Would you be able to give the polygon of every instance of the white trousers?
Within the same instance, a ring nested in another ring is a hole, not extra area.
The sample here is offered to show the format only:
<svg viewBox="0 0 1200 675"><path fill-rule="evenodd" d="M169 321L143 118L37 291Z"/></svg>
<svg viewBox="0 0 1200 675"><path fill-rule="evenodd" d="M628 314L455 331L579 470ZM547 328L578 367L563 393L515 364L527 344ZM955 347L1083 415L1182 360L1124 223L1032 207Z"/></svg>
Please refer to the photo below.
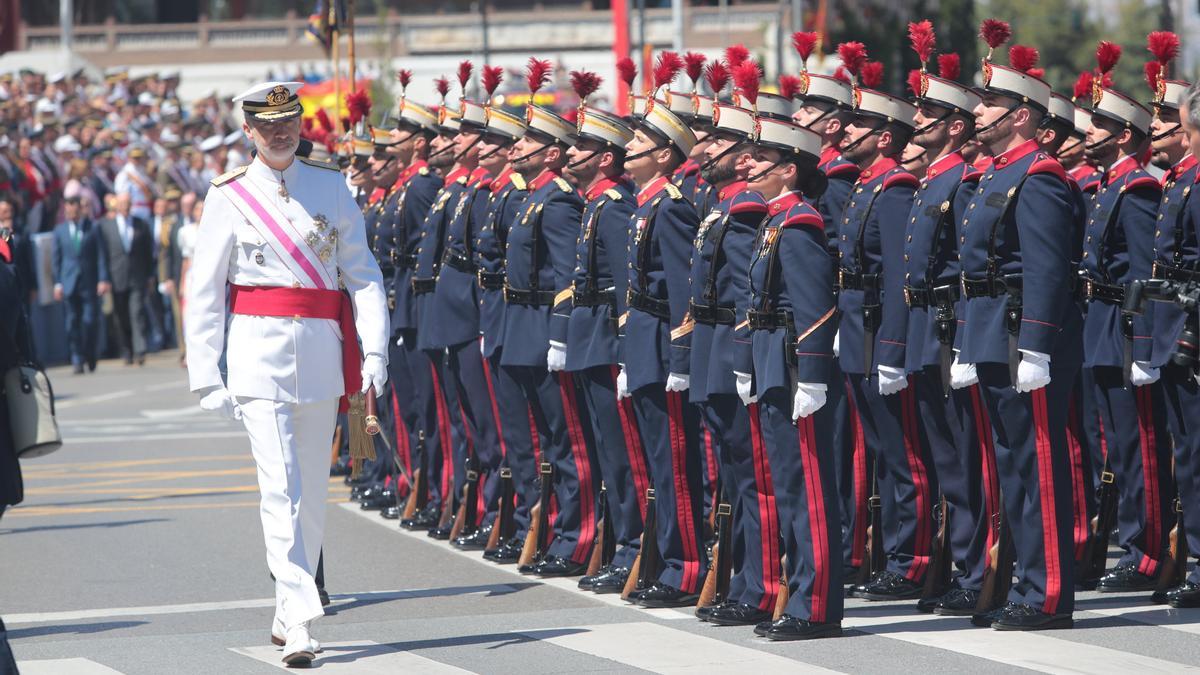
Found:
<svg viewBox="0 0 1200 675"><path fill-rule="evenodd" d="M287 628L324 616L314 578L322 544L329 479L330 446L336 423L338 399L303 404L287 403L264 399L238 397L256 465L261 498L260 511L269 569L276 580L276 613Z"/></svg>

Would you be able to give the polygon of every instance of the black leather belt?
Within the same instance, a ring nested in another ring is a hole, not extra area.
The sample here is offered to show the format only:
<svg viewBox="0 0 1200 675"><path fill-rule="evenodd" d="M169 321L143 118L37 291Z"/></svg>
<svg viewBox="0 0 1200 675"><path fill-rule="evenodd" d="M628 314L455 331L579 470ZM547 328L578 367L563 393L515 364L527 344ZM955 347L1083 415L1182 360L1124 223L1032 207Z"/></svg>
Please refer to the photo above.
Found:
<svg viewBox="0 0 1200 675"><path fill-rule="evenodd" d="M420 295L435 291L437 279L435 278L424 279L412 278L412 286L414 294Z"/></svg>
<svg viewBox="0 0 1200 675"><path fill-rule="evenodd" d="M711 326L718 325L734 325L736 321L735 309L731 307L724 307L717 305L700 305L690 300L690 313L693 320L698 323Z"/></svg>
<svg viewBox="0 0 1200 675"><path fill-rule="evenodd" d="M480 288L487 290L499 290L504 288L506 275L502 272L490 272L480 269L477 272L477 278Z"/></svg>
<svg viewBox="0 0 1200 675"><path fill-rule="evenodd" d="M606 306L615 306L615 290L611 289L598 290L591 292L583 291L576 289L573 294L573 302L574 306L583 307Z"/></svg>
<svg viewBox="0 0 1200 675"><path fill-rule="evenodd" d="M1195 282L1200 282L1200 271L1180 268L1155 261L1152 270L1153 270L1152 277L1156 279L1163 279L1182 283Z"/></svg>
<svg viewBox="0 0 1200 675"><path fill-rule="evenodd" d="M1125 293L1124 286L1103 283L1090 279L1081 279L1082 283L1079 288L1079 294L1082 300L1089 302L1103 302L1108 304L1123 305Z"/></svg>
<svg viewBox="0 0 1200 675"><path fill-rule="evenodd" d="M447 265L461 272L471 275L475 275L477 270L475 263L464 255L451 249L447 248L444 252L443 257L443 264Z"/></svg>
<svg viewBox="0 0 1200 675"><path fill-rule="evenodd" d="M554 291L537 291L525 289L516 289L511 287L506 284L504 287L504 293L506 302L523 305L536 306L549 306L553 304L555 295Z"/></svg>
<svg viewBox="0 0 1200 675"><path fill-rule="evenodd" d="M394 249L389 257L395 266L411 267L415 266L417 260L416 255L408 254L397 254Z"/></svg>
<svg viewBox="0 0 1200 675"><path fill-rule="evenodd" d="M750 329L755 330L774 330L789 327L792 322L792 317L791 312L784 310L778 310L771 312L767 312L753 309L748 311L747 318Z"/></svg>
<svg viewBox="0 0 1200 675"><path fill-rule="evenodd" d="M385 280L392 276L395 272L395 268L389 265L381 264L379 266L382 275Z"/></svg>
<svg viewBox="0 0 1200 675"><path fill-rule="evenodd" d="M841 266L838 271L837 280L837 287L843 290L856 290L860 291L864 290L864 280L878 281L878 274L865 274L857 272Z"/></svg>
<svg viewBox="0 0 1200 675"><path fill-rule="evenodd" d="M644 312L662 320L670 321L670 311L668 302L664 299L657 298L630 288L627 295L628 305L632 308Z"/></svg>
<svg viewBox="0 0 1200 675"><path fill-rule="evenodd" d="M932 290L922 287L914 287L906 285L904 289L905 301L910 308L927 308L931 306L948 305L955 303L960 297L960 287L956 285L947 285L936 287Z"/></svg>
<svg viewBox="0 0 1200 675"><path fill-rule="evenodd" d="M1022 280L1021 275L1014 274L1001 277L990 277L982 279L971 279L964 276L961 280L962 296L968 299L980 297L997 297L1009 293L1010 289L1018 291L1022 288Z"/></svg>

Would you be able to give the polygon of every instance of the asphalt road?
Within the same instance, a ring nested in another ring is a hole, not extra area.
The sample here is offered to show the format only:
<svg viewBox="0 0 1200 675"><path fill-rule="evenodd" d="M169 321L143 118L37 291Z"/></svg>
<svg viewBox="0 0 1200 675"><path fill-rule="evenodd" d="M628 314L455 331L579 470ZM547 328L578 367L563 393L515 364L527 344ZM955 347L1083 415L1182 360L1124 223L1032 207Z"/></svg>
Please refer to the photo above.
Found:
<svg viewBox="0 0 1200 675"><path fill-rule="evenodd" d="M30 675L278 673L280 653L267 642L274 601L263 552L254 470L246 440L239 428L200 411L172 354L163 354L139 369L105 361L94 375L74 376L62 368L52 372L66 445L60 452L24 464L27 501L0 519L0 608L23 674ZM1020 671L1144 673L1200 671L1200 610L1172 610L1151 605L1143 597L1080 594L1075 630L1040 634L1015 634L970 628L965 620L916 614L910 604L848 602L847 637L808 643L768 643L746 629L713 627L677 610L642 610L573 589L574 581L539 581L397 528L346 503L347 490L337 478L332 482L325 550L327 585L334 601L313 632L326 646L313 667L331 673L462 673L510 674L617 672L703 673L711 672L992 673Z"/></svg>

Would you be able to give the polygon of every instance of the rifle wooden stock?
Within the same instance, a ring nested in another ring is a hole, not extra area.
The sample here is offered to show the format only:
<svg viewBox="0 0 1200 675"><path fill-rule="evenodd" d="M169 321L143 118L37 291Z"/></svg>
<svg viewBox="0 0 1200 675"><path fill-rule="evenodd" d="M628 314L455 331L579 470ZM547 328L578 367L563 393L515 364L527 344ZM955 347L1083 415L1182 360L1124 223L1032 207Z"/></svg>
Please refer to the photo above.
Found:
<svg viewBox="0 0 1200 675"><path fill-rule="evenodd" d="M445 495L443 507L439 519L437 529L443 529L451 526L455 515L455 510L453 506L453 502L452 494Z"/></svg>
<svg viewBox="0 0 1200 675"><path fill-rule="evenodd" d="M616 537L611 508L608 502L607 491L602 482L601 495L603 499L602 504L603 519L600 525L601 545L601 567L610 565L615 558L616 546Z"/></svg>
<svg viewBox="0 0 1200 675"><path fill-rule="evenodd" d="M717 541L714 545L711 565L697 603L697 607L704 607L724 602L727 598L732 565L731 558L731 505L721 501L713 511L716 517L717 533Z"/></svg>
<svg viewBox="0 0 1200 675"><path fill-rule="evenodd" d="M639 553L635 560L622 593L622 598L627 599L632 592L646 588L657 579L658 571L658 556L655 493L654 488L647 488L646 493L646 512Z"/></svg>
<svg viewBox="0 0 1200 675"><path fill-rule="evenodd" d="M786 573L780 576L779 591L772 616L774 620L778 620L785 612L786 607L790 599L790 595ZM786 555L782 558L786 563Z"/></svg>
<svg viewBox="0 0 1200 675"><path fill-rule="evenodd" d="M418 460L418 466L413 475L413 485L403 513L403 518L407 519L412 518L417 511L426 507L428 502L428 486L426 478L426 467L425 440L424 431L419 431L416 449Z"/></svg>
<svg viewBox="0 0 1200 675"><path fill-rule="evenodd" d="M512 529L515 525L513 518L513 505L514 489L511 468L505 467L500 469L499 474L501 485L497 516L486 546L487 551L497 548L501 541L507 541L512 535Z"/></svg>
<svg viewBox="0 0 1200 675"><path fill-rule="evenodd" d="M466 482L463 489L463 497L451 533L451 541L461 536L473 534L478 528L478 519L477 508L479 479L480 475L477 468L477 461L473 456L466 459Z"/></svg>
<svg viewBox="0 0 1200 675"><path fill-rule="evenodd" d="M1187 559L1189 554L1185 527L1180 499L1177 497L1174 502L1176 522L1169 534L1167 555L1164 560L1155 590L1159 592L1165 592L1182 584L1186 578L1187 570Z"/></svg>
<svg viewBox="0 0 1200 675"><path fill-rule="evenodd" d="M870 515L870 522L867 535L867 559L869 563L871 579L886 569L886 553L883 542L882 508L877 471L877 466L872 477L872 494L868 503L868 511Z"/></svg>
<svg viewBox="0 0 1200 675"><path fill-rule="evenodd" d="M542 462L539 471L541 479L540 500L531 510L531 523L518 564L524 565L540 559L545 555L546 541L549 529L549 515L553 486L553 465L548 462Z"/></svg>
<svg viewBox="0 0 1200 675"><path fill-rule="evenodd" d="M607 493L605 485L602 481L599 493L597 513L599 514L599 519L596 525L597 535L593 543L592 549L585 575L590 576L595 574L604 564L604 551L608 526L609 515L607 505Z"/></svg>
<svg viewBox="0 0 1200 675"><path fill-rule="evenodd" d="M1014 554L1009 527L1002 510L995 518L996 541L988 551L988 564L985 570L981 590L976 607L976 613L987 613L1004 605L1011 587L1014 561Z"/></svg>
<svg viewBox="0 0 1200 675"><path fill-rule="evenodd" d="M1097 492L1097 515L1093 518L1091 530L1081 561L1079 577L1079 584L1086 589L1094 588L1099 579L1104 573L1106 568L1109 537L1115 523L1117 515L1118 496L1115 484L1115 476L1109 469L1107 458L1106 460Z"/></svg>
<svg viewBox="0 0 1200 675"><path fill-rule="evenodd" d="M936 598L944 594L949 586L951 562L951 553L949 549L949 523L947 503L943 494L933 516L938 520L938 529L933 542L930 562L922 592L922 599Z"/></svg>

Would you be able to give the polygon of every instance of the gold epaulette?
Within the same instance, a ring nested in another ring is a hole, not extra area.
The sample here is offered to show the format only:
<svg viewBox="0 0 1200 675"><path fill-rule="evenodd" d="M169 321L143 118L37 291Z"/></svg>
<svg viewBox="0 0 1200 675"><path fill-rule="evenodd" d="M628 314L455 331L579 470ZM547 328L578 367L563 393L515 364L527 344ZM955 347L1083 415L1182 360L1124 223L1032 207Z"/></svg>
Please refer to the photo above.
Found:
<svg viewBox="0 0 1200 675"><path fill-rule="evenodd" d="M340 173L340 169L337 165L330 163L305 157L297 157L303 164Z"/></svg>
<svg viewBox="0 0 1200 675"><path fill-rule="evenodd" d="M619 201L622 199L621 192L611 188L604 191L604 194L614 201Z"/></svg>
<svg viewBox="0 0 1200 675"><path fill-rule="evenodd" d="M430 170L427 166L423 166L418 169L418 174L422 176L426 176L430 175Z"/></svg>
<svg viewBox="0 0 1200 675"><path fill-rule="evenodd" d="M674 185L669 183L665 186L665 190L671 198L676 201L681 200L683 196L680 190Z"/></svg>
<svg viewBox="0 0 1200 675"><path fill-rule="evenodd" d="M527 191L527 184L522 175L514 172L510 176L510 180L515 188L522 191Z"/></svg>
<svg viewBox="0 0 1200 675"><path fill-rule="evenodd" d="M216 186L222 185L240 176L246 172L249 166L243 166L227 172L215 178L210 181L211 185Z"/></svg>
<svg viewBox="0 0 1200 675"><path fill-rule="evenodd" d="M457 184L466 185L469 179L469 175L461 175L456 180Z"/></svg>
<svg viewBox="0 0 1200 675"><path fill-rule="evenodd" d="M555 184L565 193L571 193L573 189L569 182L561 177L555 177L554 180Z"/></svg>
<svg viewBox="0 0 1200 675"><path fill-rule="evenodd" d="M677 327L672 330L670 334L670 338L672 341L680 339L687 336L693 331L695 323L689 312L689 313L685 315L683 322Z"/></svg>

